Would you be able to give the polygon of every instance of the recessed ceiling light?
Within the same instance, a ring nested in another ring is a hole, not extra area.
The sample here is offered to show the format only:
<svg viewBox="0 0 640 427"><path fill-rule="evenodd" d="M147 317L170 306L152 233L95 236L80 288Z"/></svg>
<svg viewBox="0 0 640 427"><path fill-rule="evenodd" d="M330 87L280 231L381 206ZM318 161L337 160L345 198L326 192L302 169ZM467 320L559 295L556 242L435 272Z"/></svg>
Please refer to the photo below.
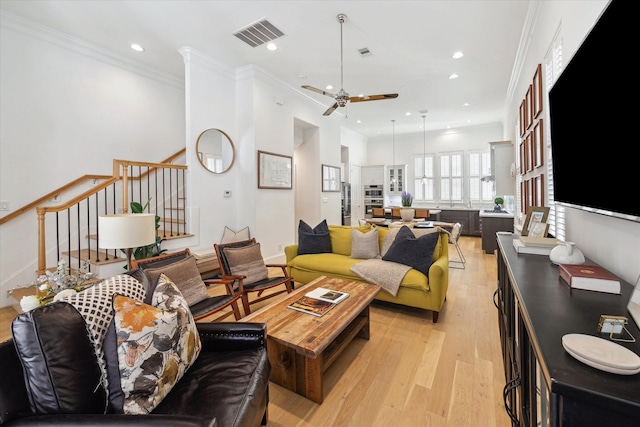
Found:
<svg viewBox="0 0 640 427"><path fill-rule="evenodd" d="M333 86L329 84L329 86L328 84L325 88L328 90L331 90L335 88Z"/></svg>
<svg viewBox="0 0 640 427"><path fill-rule="evenodd" d="M458 51L456 52L452 55L453 60L454 59L459 59L463 57L464 56L463 52L459 51Z"/></svg>
<svg viewBox="0 0 640 427"><path fill-rule="evenodd" d="M301 79L306 79L307 77L305 74L301 73L299 75L300 80Z"/></svg>
<svg viewBox="0 0 640 427"><path fill-rule="evenodd" d="M145 50L141 45L137 44L133 43L135 44L131 44L131 49L138 52L143 52Z"/></svg>
<svg viewBox="0 0 640 427"><path fill-rule="evenodd" d="M447 78L452 79L456 79L460 76L459 75L454 73L448 76L450 77Z"/></svg>
<svg viewBox="0 0 640 427"><path fill-rule="evenodd" d="M463 107L467 107L471 105L470 104L465 102L463 105Z"/></svg>
<svg viewBox="0 0 640 427"><path fill-rule="evenodd" d="M411 111L410 113L409 111L405 113L405 116L411 116Z"/></svg>
<svg viewBox="0 0 640 427"><path fill-rule="evenodd" d="M271 51L274 51L278 49L277 45L274 43L268 43L267 45L267 49Z"/></svg>
<svg viewBox="0 0 640 427"><path fill-rule="evenodd" d="M363 122L361 120L357 120L357 121L355 122L359 124Z"/></svg>

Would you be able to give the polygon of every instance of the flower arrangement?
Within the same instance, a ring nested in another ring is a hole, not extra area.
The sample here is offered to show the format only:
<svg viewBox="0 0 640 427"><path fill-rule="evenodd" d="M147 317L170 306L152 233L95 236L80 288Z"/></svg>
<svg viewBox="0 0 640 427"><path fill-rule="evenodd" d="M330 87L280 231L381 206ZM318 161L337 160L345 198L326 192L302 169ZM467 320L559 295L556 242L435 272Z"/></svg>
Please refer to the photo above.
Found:
<svg viewBox="0 0 640 427"><path fill-rule="evenodd" d="M33 284L38 288L38 295L28 295L21 298L20 305L23 313L53 301L58 301L81 290L81 285L86 281L95 277L95 274L87 271L87 265L86 261L81 269L74 270L66 267L66 263L64 259L60 259L56 270L54 273L47 271L45 275L39 276Z"/></svg>
<svg viewBox="0 0 640 427"><path fill-rule="evenodd" d="M403 207L411 207L412 205L413 197L410 192L404 191L403 191L401 195L401 202Z"/></svg>

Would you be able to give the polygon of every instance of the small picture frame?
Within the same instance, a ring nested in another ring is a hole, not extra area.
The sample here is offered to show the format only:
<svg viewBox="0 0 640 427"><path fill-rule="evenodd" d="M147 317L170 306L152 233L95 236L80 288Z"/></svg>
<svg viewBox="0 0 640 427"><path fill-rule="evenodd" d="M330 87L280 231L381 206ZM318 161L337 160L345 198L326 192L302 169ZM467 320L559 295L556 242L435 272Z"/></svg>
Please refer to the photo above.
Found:
<svg viewBox="0 0 640 427"><path fill-rule="evenodd" d="M536 238L543 238L547 236L547 232L549 227L549 224L545 222L534 222L531 226L529 231L528 236Z"/></svg>
<svg viewBox="0 0 640 427"><path fill-rule="evenodd" d="M527 212L525 220L522 227L521 236L528 236L533 228L537 227L536 223L547 223L547 220L549 212L549 207L531 206L527 208Z"/></svg>
<svg viewBox="0 0 640 427"><path fill-rule="evenodd" d="M341 171L339 167L328 165L322 164L321 169L322 188L322 192L341 192Z"/></svg>
<svg viewBox="0 0 640 427"><path fill-rule="evenodd" d="M284 155L257 150L258 158L257 157L258 166L258 189L292 189L292 157Z"/></svg>

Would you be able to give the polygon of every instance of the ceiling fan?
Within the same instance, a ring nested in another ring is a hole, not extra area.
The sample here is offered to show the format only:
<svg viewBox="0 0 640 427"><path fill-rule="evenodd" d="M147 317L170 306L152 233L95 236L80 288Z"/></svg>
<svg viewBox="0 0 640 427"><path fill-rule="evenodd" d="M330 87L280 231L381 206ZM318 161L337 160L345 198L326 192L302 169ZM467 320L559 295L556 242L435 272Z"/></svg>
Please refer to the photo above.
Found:
<svg viewBox="0 0 640 427"><path fill-rule="evenodd" d="M398 98L398 93L390 94L364 95L351 97L343 88L343 50L342 29L342 25L346 20L346 14L338 14L336 18L340 25L340 37L341 59L341 89L335 94L307 85L302 85L302 88L328 96L329 96L335 99L335 103L323 113L324 116L328 116L339 107L345 107L348 102L359 102L390 99Z"/></svg>

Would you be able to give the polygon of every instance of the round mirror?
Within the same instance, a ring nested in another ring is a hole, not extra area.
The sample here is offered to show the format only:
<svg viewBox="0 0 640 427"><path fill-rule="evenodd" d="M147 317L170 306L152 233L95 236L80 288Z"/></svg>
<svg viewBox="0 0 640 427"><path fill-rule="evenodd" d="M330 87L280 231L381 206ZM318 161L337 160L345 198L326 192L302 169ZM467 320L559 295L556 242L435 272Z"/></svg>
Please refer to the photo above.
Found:
<svg viewBox="0 0 640 427"><path fill-rule="evenodd" d="M222 130L212 128L204 131L199 135L196 144L196 149L199 161L204 168L214 173L223 173L229 170L233 165L235 158L235 151L233 143L230 137Z"/></svg>

